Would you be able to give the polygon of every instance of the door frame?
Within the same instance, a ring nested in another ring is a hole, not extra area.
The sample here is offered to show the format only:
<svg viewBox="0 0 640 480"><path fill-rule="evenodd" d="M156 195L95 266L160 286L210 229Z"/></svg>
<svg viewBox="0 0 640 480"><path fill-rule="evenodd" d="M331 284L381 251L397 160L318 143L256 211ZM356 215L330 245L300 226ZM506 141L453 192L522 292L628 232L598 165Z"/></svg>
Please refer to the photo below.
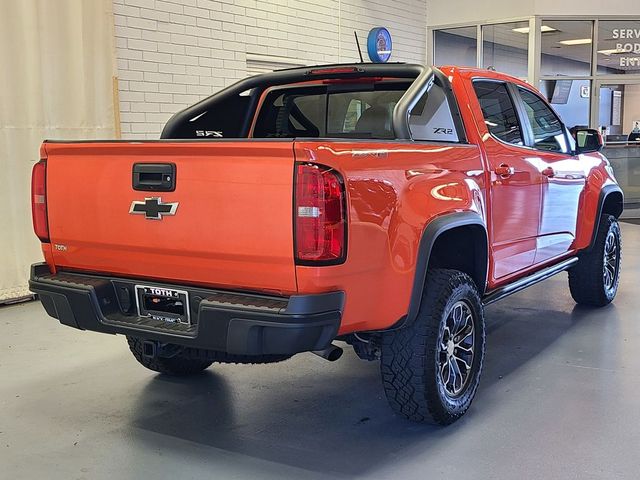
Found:
<svg viewBox="0 0 640 480"><path fill-rule="evenodd" d="M610 75L608 76L600 76L592 81L591 94L591 105L590 124L591 128L600 128L599 122L600 116L600 90L603 85L640 85L640 75Z"/></svg>

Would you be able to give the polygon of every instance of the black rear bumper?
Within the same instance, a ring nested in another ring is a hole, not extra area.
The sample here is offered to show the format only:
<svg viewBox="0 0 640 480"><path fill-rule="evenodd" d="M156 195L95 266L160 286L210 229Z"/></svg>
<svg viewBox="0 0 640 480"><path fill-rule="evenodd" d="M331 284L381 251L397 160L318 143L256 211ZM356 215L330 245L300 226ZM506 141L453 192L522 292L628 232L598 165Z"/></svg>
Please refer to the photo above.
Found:
<svg viewBox="0 0 640 480"><path fill-rule="evenodd" d="M31 270L30 289L38 295L47 313L66 325L83 330L134 336L164 343L242 355L288 355L327 348L338 332L344 303L344 292L335 292L313 295L294 295L290 297L278 297L205 289L87 274L65 272L51 274L46 264L34 264ZM138 316L135 300L134 287L140 283L147 285L185 290L189 293L192 324L188 325L161 321Z"/></svg>

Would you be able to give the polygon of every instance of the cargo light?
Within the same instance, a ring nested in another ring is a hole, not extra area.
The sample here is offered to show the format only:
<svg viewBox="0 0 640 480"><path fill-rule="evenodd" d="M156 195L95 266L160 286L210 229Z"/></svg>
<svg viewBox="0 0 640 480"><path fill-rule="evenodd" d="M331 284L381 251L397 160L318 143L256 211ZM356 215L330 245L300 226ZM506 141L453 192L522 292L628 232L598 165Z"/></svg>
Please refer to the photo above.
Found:
<svg viewBox="0 0 640 480"><path fill-rule="evenodd" d="M338 264L344 262L346 255L346 207L344 186L341 177L336 171L320 165L305 163L296 164L295 201L294 210L295 234L295 249L296 263L300 265L323 265Z"/></svg>
<svg viewBox="0 0 640 480"><path fill-rule="evenodd" d="M42 159L34 165L32 172L31 197L32 205L32 216L34 232L42 242L49 242L49 234L47 214L46 176L46 159Z"/></svg>
<svg viewBox="0 0 640 480"><path fill-rule="evenodd" d="M361 73L365 71L360 68L354 67L331 67L327 68L321 68L309 70L307 73L309 75L323 75L340 74L357 73Z"/></svg>

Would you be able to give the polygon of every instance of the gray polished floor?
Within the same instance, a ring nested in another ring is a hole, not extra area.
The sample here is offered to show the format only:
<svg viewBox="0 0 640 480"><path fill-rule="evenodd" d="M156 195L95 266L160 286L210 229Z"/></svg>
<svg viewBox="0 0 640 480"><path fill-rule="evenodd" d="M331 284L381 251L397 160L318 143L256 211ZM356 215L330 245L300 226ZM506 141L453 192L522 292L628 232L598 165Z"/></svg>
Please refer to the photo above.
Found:
<svg viewBox="0 0 640 480"><path fill-rule="evenodd" d="M601 310L579 308L570 300L565 273L488 308L488 354L481 388L466 418L449 428L415 425L394 416L388 408L379 383L377 364L359 361L350 349L333 365L308 353L272 366L213 366L205 374L190 380L169 379L145 370L131 358L123 338L75 331L47 318L37 302L0 308L0 479L144 479L148 478L285 479L337 478L408 479L640 479L640 321L639 262L640 226L623 224L625 257L622 286L615 304Z"/></svg>

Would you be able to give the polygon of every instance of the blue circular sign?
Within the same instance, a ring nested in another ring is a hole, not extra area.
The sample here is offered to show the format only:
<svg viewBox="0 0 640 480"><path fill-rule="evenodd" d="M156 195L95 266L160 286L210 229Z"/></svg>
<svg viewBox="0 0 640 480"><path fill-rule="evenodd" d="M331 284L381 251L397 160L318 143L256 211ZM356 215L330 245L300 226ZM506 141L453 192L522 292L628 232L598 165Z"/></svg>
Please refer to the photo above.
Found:
<svg viewBox="0 0 640 480"><path fill-rule="evenodd" d="M368 55L372 62L377 63L384 63L388 61L391 56L392 50L392 40L390 32L385 27L378 27L371 29L368 35L367 44Z"/></svg>

